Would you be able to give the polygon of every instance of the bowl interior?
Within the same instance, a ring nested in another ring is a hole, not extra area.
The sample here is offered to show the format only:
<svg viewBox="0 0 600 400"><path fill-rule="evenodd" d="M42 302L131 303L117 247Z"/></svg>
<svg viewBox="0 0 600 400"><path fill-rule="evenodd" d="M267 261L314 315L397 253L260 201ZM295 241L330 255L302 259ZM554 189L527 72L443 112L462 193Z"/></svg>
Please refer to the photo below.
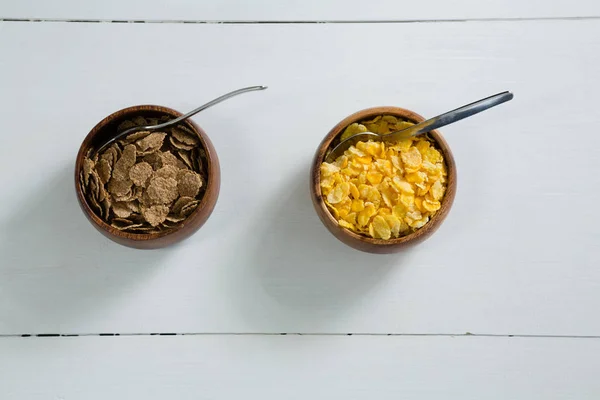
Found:
<svg viewBox="0 0 600 400"><path fill-rule="evenodd" d="M100 228L111 235L135 241L142 241L160 238L171 234L181 229L199 216L205 207L208 200L207 192L210 188L214 156L211 151L212 145L208 145L204 131L189 119L183 122L190 129L197 134L200 141L200 147L204 150L206 157L200 160L206 173L206 179L200 193L200 202L194 211L184 220L175 226L156 232L146 233L128 232L117 229L104 221L92 208L82 190L78 177L83 165L83 158L93 153L104 143L116 136L118 127L123 121L140 116L147 118L159 118L165 115L174 118L179 117L182 113L165 107L148 105L130 107L116 112L110 115L97 124L87 136L81 146L77 159L75 172L78 198L82 207L89 218Z"/></svg>
<svg viewBox="0 0 600 400"><path fill-rule="evenodd" d="M427 137L432 141L434 145L443 155L447 170L448 178L446 192L441 202L441 207L423 227L405 236L386 240L382 239L377 239L360 234L340 226L336 218L332 215L323 199L320 184L320 166L324 160L329 150L340 142L340 137L346 127L355 122L363 121L381 115L391 115L415 123L425 121L423 117L409 110L396 107L376 107L357 112L344 119L334 127L321 143L313 165L313 185L318 206L321 210L321 216L327 219L329 227L334 227L336 234L346 236L354 240L376 246L385 246L392 247L426 238L436 230L446 216L454 199L456 180L456 168L452 153L446 141L437 130L427 133Z"/></svg>

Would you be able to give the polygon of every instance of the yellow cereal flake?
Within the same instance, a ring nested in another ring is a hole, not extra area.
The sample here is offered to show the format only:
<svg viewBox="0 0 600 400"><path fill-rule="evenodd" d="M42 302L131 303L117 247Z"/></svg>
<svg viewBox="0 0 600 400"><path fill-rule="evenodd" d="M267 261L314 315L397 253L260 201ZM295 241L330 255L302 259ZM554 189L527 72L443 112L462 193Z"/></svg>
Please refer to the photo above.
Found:
<svg viewBox="0 0 600 400"><path fill-rule="evenodd" d="M422 158L421 154L417 149L417 148L413 146L406 151L401 153L401 158L406 168L415 169L420 167L422 163Z"/></svg>
<svg viewBox="0 0 600 400"><path fill-rule="evenodd" d="M364 210L364 201L361 199L355 199L354 201L353 199L352 205L351 207L352 211L357 212Z"/></svg>
<svg viewBox="0 0 600 400"><path fill-rule="evenodd" d="M321 178L326 178L331 176L335 173L339 172L340 168L336 165L327 163L323 163L320 168L321 176Z"/></svg>
<svg viewBox="0 0 600 400"><path fill-rule="evenodd" d="M364 125L356 123L353 123L346 128L340 138L340 140L344 140L350 137L359 133L366 132L367 132L367 128Z"/></svg>
<svg viewBox="0 0 600 400"><path fill-rule="evenodd" d="M339 225L344 228L350 229L351 230L355 230L354 225L348 222L343 219L342 219L338 221Z"/></svg>
<svg viewBox="0 0 600 400"><path fill-rule="evenodd" d="M422 201L422 208L425 209L421 211L428 211L433 213L441 208L441 203L438 201L433 201L426 199Z"/></svg>
<svg viewBox="0 0 600 400"><path fill-rule="evenodd" d="M398 142L395 146L399 152L406 152L410 149L413 144L413 139L411 138L407 139L405 139Z"/></svg>
<svg viewBox="0 0 600 400"><path fill-rule="evenodd" d="M354 225L358 224L357 223L357 213L355 212L350 212L344 217L343 218L345 221Z"/></svg>
<svg viewBox="0 0 600 400"><path fill-rule="evenodd" d="M391 229L384 218L384 217L380 216L376 216L373 220L372 224L375 235L374 237L386 240L390 239L391 235Z"/></svg>
<svg viewBox="0 0 600 400"><path fill-rule="evenodd" d="M415 197L414 202L417 210L418 210L422 212L426 210L423 207L423 198L421 197Z"/></svg>
<svg viewBox="0 0 600 400"><path fill-rule="evenodd" d="M376 185L380 183L383 179L383 175L381 173L377 172L371 172L367 173L367 179L372 185Z"/></svg>
<svg viewBox="0 0 600 400"><path fill-rule="evenodd" d="M414 189L412 185L398 176L394 176L393 181L394 186L396 187L399 192L407 194L414 194Z"/></svg>
<svg viewBox="0 0 600 400"><path fill-rule="evenodd" d="M400 200L401 204L408 208L410 208L415 202L415 196L410 194L402 193L400 196Z"/></svg>
<svg viewBox="0 0 600 400"><path fill-rule="evenodd" d="M431 187L430 192L434 200L439 201L443 196L445 189L443 185L440 181L436 181Z"/></svg>
<svg viewBox="0 0 600 400"><path fill-rule="evenodd" d="M394 154L392 154L391 156L390 154L390 159L392 163L392 164L397 170L402 171L403 169L402 165L401 164L400 157ZM391 149L389 149L393 152L395 150Z"/></svg>
<svg viewBox="0 0 600 400"><path fill-rule="evenodd" d="M425 216L427 217L424 217L419 220L414 221L410 226L415 229L418 229L422 227L429 221L429 217Z"/></svg>
<svg viewBox="0 0 600 400"><path fill-rule="evenodd" d="M397 195L392 189L386 188L381 191L381 195L383 200L385 204L386 205L391 208L394 204L397 197Z"/></svg>
<svg viewBox="0 0 600 400"><path fill-rule="evenodd" d="M332 163L322 163L321 168L321 190L328 209L341 226L354 232L372 237L386 240L407 235L424 226L439 209L446 189L447 175L445 164L441 153L430 140L423 136L419 136L394 143L376 142L358 142ZM413 126L412 122L399 120L394 116L384 115L348 126L344 132L345 138L367 130L376 133L387 133Z"/></svg>
<svg viewBox="0 0 600 400"><path fill-rule="evenodd" d="M341 202L349 193L350 191L350 187L348 183L347 182L343 182L343 183L338 184L329 194L327 198L328 202L332 204L336 204Z"/></svg>
<svg viewBox="0 0 600 400"><path fill-rule="evenodd" d="M351 196L355 199L359 199L360 197L360 193L355 184L351 182L348 182L350 192Z"/></svg>
<svg viewBox="0 0 600 400"><path fill-rule="evenodd" d="M366 226L369 222L370 218L375 215L377 211L376 210L375 206L373 204L369 204L358 214L357 218L357 222L360 227L362 227Z"/></svg>
<svg viewBox="0 0 600 400"><path fill-rule="evenodd" d="M430 142L428 141L418 141L415 146L420 153L424 159L430 147Z"/></svg>
<svg viewBox="0 0 600 400"><path fill-rule="evenodd" d="M342 218L349 214L351 211L351 207L352 201L347 198L341 202L337 204L337 208Z"/></svg>
<svg viewBox="0 0 600 400"><path fill-rule="evenodd" d="M375 161L375 165L378 171L379 171L387 177L392 177L393 175L394 177L393 166L392 162L386 159L379 159Z"/></svg>
<svg viewBox="0 0 600 400"><path fill-rule="evenodd" d="M430 147L427 152L426 159L431 162L434 163L438 163L443 162L443 158L440 152L436 149L432 147Z"/></svg>

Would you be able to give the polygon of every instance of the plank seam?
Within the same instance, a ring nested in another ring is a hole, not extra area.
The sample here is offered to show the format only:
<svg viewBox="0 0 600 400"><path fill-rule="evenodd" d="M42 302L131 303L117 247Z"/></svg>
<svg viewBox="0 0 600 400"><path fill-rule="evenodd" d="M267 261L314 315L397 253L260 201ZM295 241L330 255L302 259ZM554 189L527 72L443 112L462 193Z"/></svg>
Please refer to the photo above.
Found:
<svg viewBox="0 0 600 400"><path fill-rule="evenodd" d="M348 336L401 337L477 337L500 338L555 338L578 339L600 339L600 335L548 335L526 334L506 334L474 333L468 332L460 334L448 333L297 333L248 333L226 332L185 332L181 333L167 332L160 333L82 333L78 334L70 333L61 334L55 333L25 334L0 334L0 338L50 338L73 337L121 337L144 336L289 336Z"/></svg>
<svg viewBox="0 0 600 400"><path fill-rule="evenodd" d="M541 17L487 18L471 18L461 19L457 18L441 19L373 20L157 20L135 19L84 19L54 18L24 18L0 17L0 22L33 22L42 23L47 22L70 23L115 23L136 24L140 23L159 24L208 24L241 25L264 24L272 25L287 24L398 24L421 23L450 23L473 22L517 22L540 21L568 21L599 20L600 16L568 16L566 17Z"/></svg>

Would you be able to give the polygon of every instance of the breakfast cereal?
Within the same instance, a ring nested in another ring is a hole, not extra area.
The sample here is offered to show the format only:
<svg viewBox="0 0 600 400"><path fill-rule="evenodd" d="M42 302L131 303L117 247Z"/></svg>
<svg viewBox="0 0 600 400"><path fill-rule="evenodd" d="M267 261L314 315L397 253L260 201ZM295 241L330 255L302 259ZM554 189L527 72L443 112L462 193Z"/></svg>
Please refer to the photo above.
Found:
<svg viewBox="0 0 600 400"><path fill-rule="evenodd" d="M407 235L424 226L440 208L447 184L447 170L442 154L430 139L423 135L393 143L369 141L357 143L349 148L332 163L323 162L320 169L321 177L320 186L327 207L341 227L373 238L386 240ZM408 121L403 121L394 116L382 115L369 120L349 125L339 138L343 140L355 134L367 131L381 134L385 134L405 128L413 124Z"/></svg>
<svg viewBox="0 0 600 400"><path fill-rule="evenodd" d="M162 132L141 131L129 135L113 144L100 154L89 153L84 159L79 179L86 200L95 213L106 222L117 229L131 232L146 233L168 229L183 221L196 209L205 190L206 174L206 154L196 133L183 124ZM155 125L169 118L151 118L137 117L123 122L118 126L117 132L137 126Z"/></svg>

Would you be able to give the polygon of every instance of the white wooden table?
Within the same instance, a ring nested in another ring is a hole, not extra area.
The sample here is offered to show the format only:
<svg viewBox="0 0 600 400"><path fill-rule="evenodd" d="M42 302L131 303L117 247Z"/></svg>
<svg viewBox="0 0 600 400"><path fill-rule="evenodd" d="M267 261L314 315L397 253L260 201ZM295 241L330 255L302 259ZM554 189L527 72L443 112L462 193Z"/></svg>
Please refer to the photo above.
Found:
<svg viewBox="0 0 600 400"><path fill-rule="evenodd" d="M600 3L594 0L520 1L307 1L119 1L0 1L0 297L0 400L8 399L477 399L599 399L600 393L600 136L597 132L600 83ZM400 255L374 256L347 249L327 232L312 209L307 189L309 162L322 136L345 115L372 105L399 105L429 116L508 88L516 94L513 102L443 130L458 163L459 190L451 214L439 232L423 245ZM204 228L183 244L159 251L139 251L118 246L99 235L79 211L72 185L73 159L84 136L103 116L128 105L154 103L185 111L230 89L255 84L269 85L269 91L239 97L194 117L212 138L222 163L222 190L216 210Z"/></svg>

